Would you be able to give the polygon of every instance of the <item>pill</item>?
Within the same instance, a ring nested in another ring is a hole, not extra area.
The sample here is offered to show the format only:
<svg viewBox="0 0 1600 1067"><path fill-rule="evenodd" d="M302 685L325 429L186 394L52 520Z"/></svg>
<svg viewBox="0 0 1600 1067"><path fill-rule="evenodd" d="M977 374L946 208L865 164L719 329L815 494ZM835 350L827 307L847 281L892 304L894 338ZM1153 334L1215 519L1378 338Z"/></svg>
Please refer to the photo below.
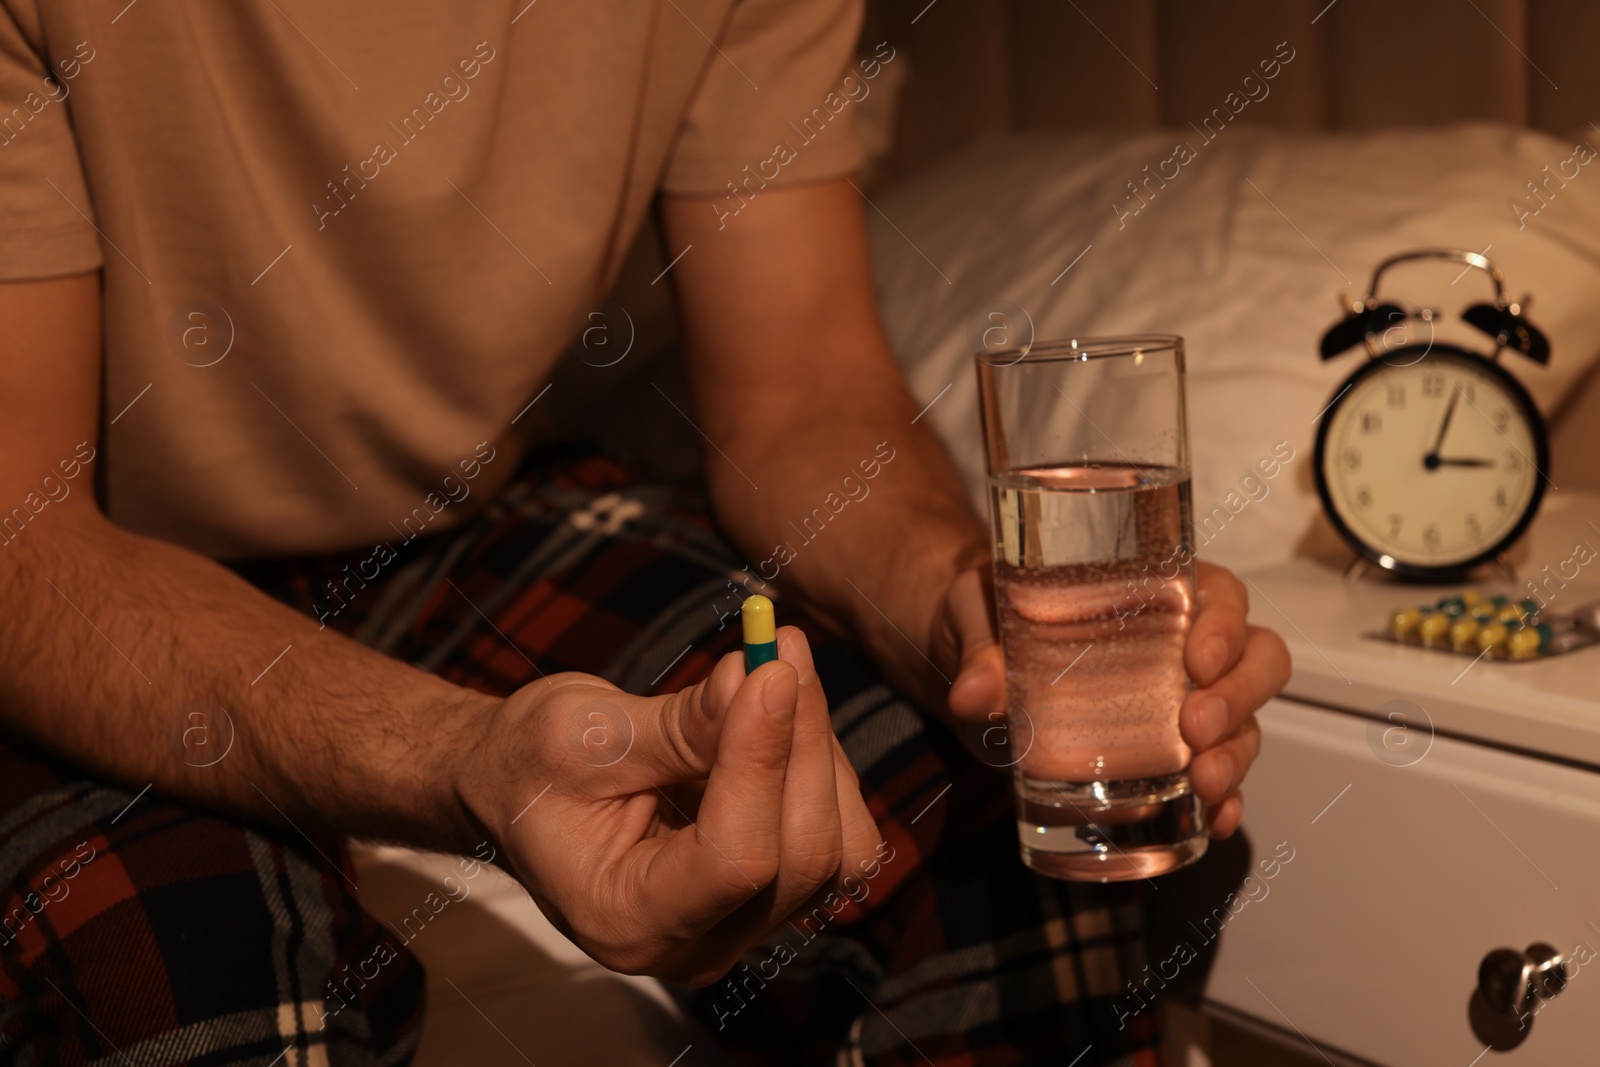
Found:
<svg viewBox="0 0 1600 1067"><path fill-rule="evenodd" d="M1418 627L1418 634L1425 643L1436 643L1446 637L1454 620L1447 614L1440 612L1424 617Z"/></svg>
<svg viewBox="0 0 1600 1067"><path fill-rule="evenodd" d="M1523 659L1537 655L1541 642L1541 636L1537 627L1522 627L1510 633L1507 642L1507 649L1512 658Z"/></svg>
<svg viewBox="0 0 1600 1067"><path fill-rule="evenodd" d="M1542 651L1548 647L1553 636L1552 627L1541 624L1524 627L1512 633L1508 639L1508 651L1513 658L1522 659L1534 658Z"/></svg>
<svg viewBox="0 0 1600 1067"><path fill-rule="evenodd" d="M1479 650L1489 650L1503 648L1508 640L1509 632L1505 625L1495 622L1481 627L1476 636L1476 642Z"/></svg>
<svg viewBox="0 0 1600 1067"><path fill-rule="evenodd" d="M770 598L756 593L745 600L741 609L741 616L745 658L747 672L751 672L761 665L778 659L774 606Z"/></svg>
<svg viewBox="0 0 1600 1067"><path fill-rule="evenodd" d="M1390 621L1390 631L1397 638L1403 639L1415 635L1417 629L1424 616L1421 608L1409 608L1394 612Z"/></svg>

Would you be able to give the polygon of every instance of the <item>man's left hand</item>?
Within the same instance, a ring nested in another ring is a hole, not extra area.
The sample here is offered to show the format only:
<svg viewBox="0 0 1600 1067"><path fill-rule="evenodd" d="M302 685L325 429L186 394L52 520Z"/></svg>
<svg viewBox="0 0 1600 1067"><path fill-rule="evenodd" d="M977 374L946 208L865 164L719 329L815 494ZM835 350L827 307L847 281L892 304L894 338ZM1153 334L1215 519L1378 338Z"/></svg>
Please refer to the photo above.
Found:
<svg viewBox="0 0 1600 1067"><path fill-rule="evenodd" d="M1180 731L1194 753L1188 774L1195 793L1209 806L1211 836L1224 839L1236 831L1243 813L1239 786L1259 750L1261 737L1254 713L1287 682L1291 665L1287 648L1275 632L1248 624L1248 594L1245 586L1228 569L1201 562L1197 574L1197 613L1185 645L1185 665L1196 686L1186 697L1180 712ZM948 695L949 711L959 720L982 721L1006 708L1003 655L995 635L991 594L986 568L966 570L951 584L938 651L960 666Z"/></svg>

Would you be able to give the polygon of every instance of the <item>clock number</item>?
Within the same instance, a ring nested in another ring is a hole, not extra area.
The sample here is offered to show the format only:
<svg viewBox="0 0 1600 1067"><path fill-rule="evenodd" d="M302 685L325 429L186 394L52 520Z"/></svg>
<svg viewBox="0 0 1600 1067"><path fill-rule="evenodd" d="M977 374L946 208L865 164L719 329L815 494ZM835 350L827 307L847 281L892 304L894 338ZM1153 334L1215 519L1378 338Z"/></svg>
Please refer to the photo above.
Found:
<svg viewBox="0 0 1600 1067"><path fill-rule="evenodd" d="M1352 472L1360 470L1362 458L1360 451L1353 448L1346 448L1343 452L1341 457L1344 465L1348 470Z"/></svg>
<svg viewBox="0 0 1600 1067"><path fill-rule="evenodd" d="M1443 395L1445 382L1444 375L1440 373L1435 372L1423 374L1421 384L1421 390L1423 397L1436 398Z"/></svg>
<svg viewBox="0 0 1600 1067"><path fill-rule="evenodd" d="M1387 387L1387 407L1392 408L1405 408L1405 388L1403 384L1392 384Z"/></svg>
<svg viewBox="0 0 1600 1067"><path fill-rule="evenodd" d="M1475 403L1475 397L1474 384L1470 381L1457 383L1457 387L1461 392L1464 398L1470 403Z"/></svg>
<svg viewBox="0 0 1600 1067"><path fill-rule="evenodd" d="M1497 508L1504 511L1508 506L1507 494L1504 486L1496 488L1494 495L1494 502Z"/></svg>
<svg viewBox="0 0 1600 1067"><path fill-rule="evenodd" d="M1465 518L1465 525L1469 538L1476 542L1482 537L1482 528L1475 514L1469 513Z"/></svg>
<svg viewBox="0 0 1600 1067"><path fill-rule="evenodd" d="M1429 523L1423 530L1422 538L1424 545L1428 548L1430 552L1437 550L1441 542L1441 536L1437 525Z"/></svg>
<svg viewBox="0 0 1600 1067"><path fill-rule="evenodd" d="M1390 526L1388 536L1392 538L1398 537L1403 523L1403 517L1398 514L1391 514L1387 516Z"/></svg>
<svg viewBox="0 0 1600 1067"><path fill-rule="evenodd" d="M1521 454L1514 450L1508 450L1505 455L1505 467L1507 471L1516 472L1520 470L1522 462Z"/></svg>
<svg viewBox="0 0 1600 1067"><path fill-rule="evenodd" d="M1370 486L1363 485L1357 488L1355 499L1357 505L1364 509L1370 506L1372 502L1372 492Z"/></svg>
<svg viewBox="0 0 1600 1067"><path fill-rule="evenodd" d="M1380 432L1382 425L1381 414L1375 411L1366 411L1361 414L1361 432L1368 435Z"/></svg>
<svg viewBox="0 0 1600 1067"><path fill-rule="evenodd" d="M1510 414L1507 409L1501 408L1495 411L1492 421L1496 430L1503 432L1508 428L1510 420Z"/></svg>

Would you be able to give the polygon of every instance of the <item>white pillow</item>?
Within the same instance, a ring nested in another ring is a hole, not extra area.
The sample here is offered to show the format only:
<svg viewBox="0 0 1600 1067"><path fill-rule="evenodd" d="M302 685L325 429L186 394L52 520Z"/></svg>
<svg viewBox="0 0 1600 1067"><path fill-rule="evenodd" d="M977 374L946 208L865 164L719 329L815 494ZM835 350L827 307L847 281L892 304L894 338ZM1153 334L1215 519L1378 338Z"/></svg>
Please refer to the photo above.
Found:
<svg viewBox="0 0 1600 1067"><path fill-rule="evenodd" d="M1571 142L1524 130L1474 123L1459 127L1349 135L1287 133L1233 126L1208 143L1195 132L1013 138L980 144L874 202L881 212L868 210L879 302L890 340L929 421L951 449L979 509L985 508L972 353L1004 318L1018 340L1030 321L1037 340L1139 332L1178 333L1187 340L1196 517L1226 503L1238 512L1201 550L1204 557L1232 566L1261 566L1286 560L1319 507L1310 472L1315 419L1345 376L1367 357L1359 350L1324 365L1316 352L1323 331L1342 315L1339 291L1364 295L1374 265L1394 253L1424 247L1458 247L1486 253L1505 271L1509 298L1534 294L1528 317L1550 337L1554 357L1544 369L1511 352L1501 357L1548 414L1600 352L1600 163L1579 165ZM1398 268L1385 276L1381 292L1441 310L1436 337L1483 351L1490 341L1459 322L1461 310L1492 295L1487 275L1443 264ZM1294 457L1248 501L1240 481L1290 449ZM1186 163L1169 162L1181 142L1194 154ZM1544 205L1531 194L1528 181L1540 182Z"/></svg>

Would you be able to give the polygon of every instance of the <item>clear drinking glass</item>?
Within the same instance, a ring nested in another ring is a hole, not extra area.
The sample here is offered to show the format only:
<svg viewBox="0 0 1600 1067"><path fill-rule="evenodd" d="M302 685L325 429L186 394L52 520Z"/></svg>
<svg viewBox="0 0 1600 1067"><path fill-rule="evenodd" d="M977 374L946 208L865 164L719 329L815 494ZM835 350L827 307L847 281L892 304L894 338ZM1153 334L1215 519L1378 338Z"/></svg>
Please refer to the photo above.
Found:
<svg viewBox="0 0 1600 1067"><path fill-rule="evenodd" d="M1190 686L1182 651L1194 614L1195 576L1182 338L1155 335L1067 340L976 356L994 546L995 594L1004 656L1019 835L1025 864L1045 875L1077 881L1121 881L1170 872L1198 859L1208 846L1204 806L1191 790L1187 774L1191 753L1179 732L1179 708Z"/></svg>

